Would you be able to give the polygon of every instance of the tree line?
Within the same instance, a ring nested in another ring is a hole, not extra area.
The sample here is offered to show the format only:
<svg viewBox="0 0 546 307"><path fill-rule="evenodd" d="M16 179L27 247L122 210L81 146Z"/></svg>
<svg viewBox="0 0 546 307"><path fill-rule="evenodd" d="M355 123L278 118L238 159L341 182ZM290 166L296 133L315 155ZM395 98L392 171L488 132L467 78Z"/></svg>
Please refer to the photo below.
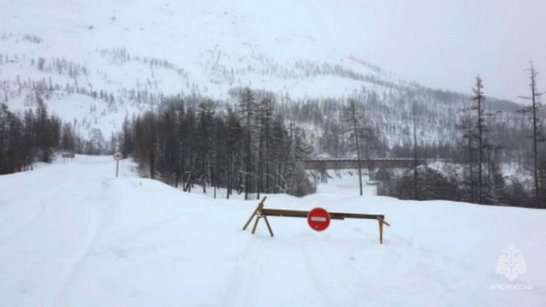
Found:
<svg viewBox="0 0 546 307"><path fill-rule="evenodd" d="M378 188L378 193L406 199L424 200L429 199L442 199L464 201L481 204L507 205L538 208L546 208L546 155L541 117L544 113L540 100L541 94L537 89L536 79L537 73L532 64L529 69L530 77L530 96L521 98L531 101L530 105L520 110L521 116L528 118L528 129L521 129L527 133L526 137L516 141L520 146L530 148L526 150L525 161L520 164L529 166L527 170L531 176L531 180L523 181L519 178L504 176L501 167L503 152L507 150L505 144L512 140L501 137L495 118L499 113L491 112L487 105L487 99L483 90L484 86L481 78L477 77L467 106L461 110L462 115L457 126L459 130L459 150L453 162L460 166L445 166L440 170L416 162L423 157L416 138L413 145L415 163L413 168L398 176L387 174L382 185Z"/></svg>
<svg viewBox="0 0 546 307"><path fill-rule="evenodd" d="M8 107L4 104L0 104L0 174L7 174L26 170L32 167L32 163L36 161L51 162L53 154L53 150L59 146L61 142L61 121L57 117L49 115L43 101L39 100L36 112L29 110L25 112L22 118L8 110Z"/></svg>
<svg viewBox="0 0 546 307"><path fill-rule="evenodd" d="M213 189L216 197L217 188L226 188L225 198L229 198L234 193L244 194L245 199L250 199L263 193L286 193L300 196L313 192L314 188L304 170L303 161L310 151L305 142L305 132L291 123L287 128L283 116L275 111L274 95L263 92L256 92L247 88L238 90L238 104L236 108L221 109L217 107L219 103L209 99L202 99L195 108L193 103L189 104L182 99L173 99L164 103L159 111L149 111L131 120L126 120L120 137L122 153L126 156L130 155L138 162L142 173L188 191L198 183L205 193L208 188Z"/></svg>
<svg viewBox="0 0 546 307"><path fill-rule="evenodd" d="M149 176L189 190L197 183L204 189L226 187L226 198L236 192L244 193L246 199L265 193L284 192L301 196L314 190L303 169L302 161L310 154L325 154L336 157L355 155L363 159L375 156L407 157L414 156L414 168L399 177L381 170L383 177L388 178L380 189L380 193L411 199L451 199L487 204L507 204L546 207L546 159L541 118L544 114L536 84L536 71L530 67L531 105L518 114L526 120L518 119L513 112L497 113L499 101L485 96L481 79L477 78L472 95L457 117L459 138L454 147L451 140L431 142L423 131L436 126L427 121L439 119L442 127L452 123L434 114L424 101L438 99L442 102L463 97L458 94L436 92L430 97L415 89L400 93L386 93L382 98L372 91L343 100L337 99L277 102L274 94L237 88L230 90L230 95L239 102L235 105L198 96L160 97L161 103L158 111L148 112L125 122L122 133L108 142L85 141L75 134L70 124L64 124L54 116L50 116L38 92L31 96L37 101L37 109L17 116L3 106L0 111L0 173L9 173L28 169L34 161L51 162L53 152L58 149L90 154L110 153L120 145L125 155L132 155ZM508 161L527 166L532 178L529 182L503 176L500 163ZM431 157L447 157L460 166L439 171L422 165L422 161ZM383 125L386 118L377 115L392 112L383 103L393 99L399 107L400 121ZM316 126L317 130L306 133L294 123ZM404 137L404 142L393 142L393 136L400 132ZM393 130L393 126L402 126L401 131Z"/></svg>
<svg viewBox="0 0 546 307"><path fill-rule="evenodd" d="M115 145L115 140L108 142L98 143L93 140L85 140L76 133L70 123L63 123L57 116L49 114L47 107L40 96L36 96L36 109L28 109L20 115L9 110L6 104L0 104L0 174L6 174L24 171L32 169L35 162L51 163L55 158L55 153L62 152L97 155L113 152Z"/></svg>

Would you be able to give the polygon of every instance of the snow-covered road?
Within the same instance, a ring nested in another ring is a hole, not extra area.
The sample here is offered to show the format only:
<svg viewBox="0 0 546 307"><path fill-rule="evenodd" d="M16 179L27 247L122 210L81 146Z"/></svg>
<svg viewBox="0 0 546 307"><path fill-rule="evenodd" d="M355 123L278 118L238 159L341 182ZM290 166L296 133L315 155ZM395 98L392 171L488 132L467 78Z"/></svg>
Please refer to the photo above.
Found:
<svg viewBox="0 0 546 307"><path fill-rule="evenodd" d="M0 306L419 306L546 306L546 270L543 264L546 254L546 212L537 210L480 206L445 201L414 202L370 195L360 198L354 185L355 178L347 175L319 186L319 193L302 198L279 195L269 195L265 207L304 209L320 206L332 210L385 214L392 227L386 228L384 245L378 244L377 223L365 220L333 221L328 230L318 233L308 228L305 219L269 218L276 236L270 239L264 224L260 226L255 236L240 229L256 205L256 201L214 200L206 196L184 193L159 182L137 177L134 164L126 160L121 163L121 177L114 178L115 165L111 157L77 156L73 162L44 165L31 172L0 176ZM497 262L508 244L514 244L525 261L527 272L511 281L496 272ZM533 289L491 289L497 285L524 285Z"/></svg>

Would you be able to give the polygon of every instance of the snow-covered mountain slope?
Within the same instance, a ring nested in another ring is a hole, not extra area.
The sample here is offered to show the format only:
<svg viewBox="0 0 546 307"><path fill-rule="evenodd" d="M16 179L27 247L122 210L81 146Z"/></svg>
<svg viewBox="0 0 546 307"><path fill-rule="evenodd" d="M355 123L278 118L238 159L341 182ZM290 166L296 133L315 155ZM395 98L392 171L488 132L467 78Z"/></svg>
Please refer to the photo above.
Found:
<svg viewBox="0 0 546 307"><path fill-rule="evenodd" d="M377 69L354 60L349 52L334 50L330 37L326 36L324 19L301 20L302 11L311 7L325 11L309 14L309 18L325 15L332 4L317 5L309 0L296 5L288 1L273 4L259 1L187 1L179 2L165 1L128 3L124 1L55 1L46 3L39 1L3 1L6 9L2 11L2 41L0 52L9 58L0 72L1 79L14 81L18 75L21 80L45 78L64 88L67 83L106 91L118 96L123 89L145 90L151 93L173 94L197 92L215 98L226 97L229 89L235 86L251 86L258 89L263 88L297 97L308 96L339 96L362 86L362 82L339 79L309 78L306 68L315 69L315 65L355 65L357 73L378 75ZM37 73L30 64L33 59L36 66L39 57L43 57L47 66L58 60L66 60L67 65L78 66L81 70L68 72L46 67L45 73ZM343 49L347 44L334 47Z"/></svg>
<svg viewBox="0 0 546 307"><path fill-rule="evenodd" d="M364 61L354 51L359 44L364 44L357 12L351 11L351 6L339 6L336 1L249 1L142 1L69 1L3 0L0 15L0 103L7 102L11 109L16 111L35 106L37 94L43 96L54 113L70 123L85 137L95 136L98 128L106 139L119 130L124 118L157 107L164 97L176 95L199 95L222 100L233 100L229 89L247 86L259 90L264 89L275 93L279 102L299 100L332 98L343 100L350 96L360 97L371 104L370 118L390 133L386 141L390 146L404 143L405 119L410 106L406 91L420 91L417 100L433 110L426 116L440 116L423 127L426 143L436 143L453 138L454 126L452 114L461 108L466 98L460 95L442 94L402 80Z"/></svg>
<svg viewBox="0 0 546 307"><path fill-rule="evenodd" d="M319 193L302 198L269 194L265 207L308 209L319 206L332 210L385 214L392 227L386 228L384 245L378 243L377 223L364 220L333 221L326 231L318 233L307 227L305 219L270 218L276 237L270 238L264 224L259 227L256 236L240 230L258 201L216 200L206 196L185 193L156 181L138 178L133 162L121 161L121 177L114 178L115 164L111 157L76 156L75 161L42 166L31 172L0 176L0 306L333 306L530 306L544 306L546 302L546 271L543 264L546 238L545 212L537 210L483 206L443 201L414 202L370 195L359 197L354 177L337 178L318 187ZM499 259L513 259L502 250L513 243L520 250L510 255L524 258L527 272L510 281L502 274L496 274ZM527 290L505 287L532 287Z"/></svg>

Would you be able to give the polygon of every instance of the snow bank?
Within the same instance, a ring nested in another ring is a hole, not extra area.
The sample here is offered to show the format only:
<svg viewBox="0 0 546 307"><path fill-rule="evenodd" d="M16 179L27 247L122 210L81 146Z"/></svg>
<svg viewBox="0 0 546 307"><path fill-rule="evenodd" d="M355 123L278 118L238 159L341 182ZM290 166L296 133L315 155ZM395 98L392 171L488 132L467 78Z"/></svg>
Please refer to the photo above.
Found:
<svg viewBox="0 0 546 307"><path fill-rule="evenodd" d="M544 306L546 302L546 270L542 264L546 249L546 212L529 209L492 207L442 201L414 202L374 196L371 189L365 197L359 197L357 187L349 185L357 178L346 175L319 186L319 193L302 198L278 195L269 195L265 207L307 209L319 206L332 210L385 214L392 227L386 228L385 244L379 245L377 222L362 220L333 221L328 230L318 233L308 227L304 219L270 217L275 237L270 239L264 224L259 227L256 236L240 230L256 205L256 201L214 200L207 196L185 193L156 181L137 178L134 164L126 160L121 163L121 176L114 179L115 165L111 157L77 156L73 162L60 162L31 172L0 176L0 302L0 306L387 306ZM512 281L496 273L497 262L505 247L513 243L525 261L527 271ZM533 288L526 290L491 289L496 285L526 285Z"/></svg>

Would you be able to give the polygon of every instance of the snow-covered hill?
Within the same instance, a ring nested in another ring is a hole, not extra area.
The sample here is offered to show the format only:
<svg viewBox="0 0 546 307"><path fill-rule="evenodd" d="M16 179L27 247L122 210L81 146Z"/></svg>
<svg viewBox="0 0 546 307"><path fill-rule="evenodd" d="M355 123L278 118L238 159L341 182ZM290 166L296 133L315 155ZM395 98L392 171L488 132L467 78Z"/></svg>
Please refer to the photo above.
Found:
<svg viewBox="0 0 546 307"><path fill-rule="evenodd" d="M296 4L286 1L272 4L258 1L228 1L224 3L213 1L161 1L128 3L124 1L51 1L3 1L4 10L0 13L2 25L0 52L3 56L0 66L0 102L7 101L16 109L28 106L35 100L34 89L40 86L50 94L55 89L55 95L47 95L57 114L70 121L76 117L82 127L100 127L106 137L119 128L120 119L149 108L160 101L161 96L198 94L214 98L227 98L229 89L242 86L268 90L295 98L308 97L338 97L366 86L378 86L362 78L389 78L376 68L352 57L345 44L335 46L326 32L325 19L317 20L312 18L325 14L332 5L319 6L309 1ZM95 105L94 110L85 115L64 112L54 106L69 103L88 109ZM309 15L310 20L301 20L302 12L310 7L322 10ZM89 103L81 94L93 97L96 103ZM106 114L108 123L95 123ZM342 77L350 69L351 77Z"/></svg>
<svg viewBox="0 0 546 307"><path fill-rule="evenodd" d="M375 128L384 131L384 142L390 146L408 143L408 113L411 108L408 92L418 93L413 97L423 108L422 141L428 144L437 144L454 139L456 115L467 101L464 95L436 91L405 81L368 63L356 51L358 46L366 43L361 34L359 14L349 6L339 6L336 1L211 1L93 1L73 0L67 1L3 0L0 15L0 103L6 102L12 110L19 111L36 105L36 95L42 96L52 111L66 121L71 122L77 131L86 138L94 138L99 130L105 139L119 131L124 118L155 108L165 97L198 95L233 102L230 89L247 86L274 92L281 103L303 102L308 100L333 98L340 102L350 97L357 97L369 104L367 121ZM492 101L494 108L514 109L511 104ZM322 127L315 124L316 136L322 135ZM510 122L513 118L509 117L499 121ZM470 88L474 80L468 80Z"/></svg>
<svg viewBox="0 0 546 307"><path fill-rule="evenodd" d="M0 306L362 306L544 306L546 302L546 271L543 265L546 239L545 212L537 210L483 206L443 201L414 202L370 195L359 197L354 177L345 176L318 186L318 194L298 198L282 195L269 195L265 207L308 209L321 205L329 210L384 213L393 227L386 228L384 245L378 244L377 223L363 220L333 221L329 229L320 233L311 230L304 219L270 218L276 237L270 238L263 224L255 236L240 229L256 205L257 201L221 200L180 191L156 181L138 178L133 162L121 161L121 177L114 178L115 164L111 157L77 156L74 161L39 166L36 171L0 176ZM496 273L499 259L525 261L527 271L511 281L505 277L514 275ZM505 249L512 243L519 251Z"/></svg>

